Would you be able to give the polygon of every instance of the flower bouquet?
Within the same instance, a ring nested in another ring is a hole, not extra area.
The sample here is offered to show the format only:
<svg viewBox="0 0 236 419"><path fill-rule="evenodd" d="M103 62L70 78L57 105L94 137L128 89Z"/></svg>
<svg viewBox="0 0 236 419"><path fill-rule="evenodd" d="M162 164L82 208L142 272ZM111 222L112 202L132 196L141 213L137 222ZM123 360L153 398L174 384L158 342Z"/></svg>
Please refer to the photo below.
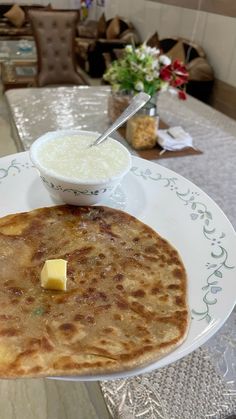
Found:
<svg viewBox="0 0 236 419"><path fill-rule="evenodd" d="M145 43L136 48L131 45L127 45L124 49L121 58L113 61L102 77L112 86L112 93L108 100L108 115L110 122L114 122L128 105L133 95L142 91L147 93L152 97L140 112L145 116L135 116L128 121L126 129L126 139L136 149L153 148L156 143L156 135L158 126L157 109L157 96L158 92L165 90L170 86L178 89L178 94L180 99L186 99L185 87L188 79L188 74L184 64L177 60L172 63L169 57L160 53L160 50L147 46Z"/></svg>
<svg viewBox="0 0 236 419"><path fill-rule="evenodd" d="M113 92L122 92L132 94L142 91L146 92L152 96L158 92L165 90L170 86L174 87L178 89L178 94L180 99L186 99L185 87L188 79L188 73L184 64L177 60L172 63L169 57L160 53L160 49L148 47L145 43L136 48L131 45L126 46L120 59L113 61L103 76L104 80L110 84Z"/></svg>

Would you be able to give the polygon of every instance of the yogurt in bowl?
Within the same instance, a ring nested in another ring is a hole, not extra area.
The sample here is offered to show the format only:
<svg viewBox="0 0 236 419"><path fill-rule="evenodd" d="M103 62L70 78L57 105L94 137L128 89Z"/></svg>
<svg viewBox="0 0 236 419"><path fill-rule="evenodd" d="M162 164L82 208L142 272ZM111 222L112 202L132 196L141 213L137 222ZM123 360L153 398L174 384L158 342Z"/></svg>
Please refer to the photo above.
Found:
<svg viewBox="0 0 236 419"><path fill-rule="evenodd" d="M130 169L131 165L131 156L128 150L116 140L110 137L98 146L88 147L99 135L99 133L84 131L73 130L71 131L56 131L47 133L36 140L32 145L30 149L30 156L33 163L38 170L45 186L52 196L66 203L74 205L90 205L95 204L107 199Z"/></svg>

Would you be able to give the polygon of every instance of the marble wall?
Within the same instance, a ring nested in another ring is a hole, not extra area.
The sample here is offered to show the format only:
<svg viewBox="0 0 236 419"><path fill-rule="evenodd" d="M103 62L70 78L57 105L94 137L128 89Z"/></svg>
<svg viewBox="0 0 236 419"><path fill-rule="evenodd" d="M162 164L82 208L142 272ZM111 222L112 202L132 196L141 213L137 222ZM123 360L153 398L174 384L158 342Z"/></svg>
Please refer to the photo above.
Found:
<svg viewBox="0 0 236 419"><path fill-rule="evenodd" d="M196 42L201 45L204 49L210 62L214 69L216 78L233 86L236 87L236 18L182 8L144 0L107 0L105 11L107 18L119 15L128 19L133 23L139 32L142 40L145 40L157 30L161 39L167 37L181 37L189 39Z"/></svg>

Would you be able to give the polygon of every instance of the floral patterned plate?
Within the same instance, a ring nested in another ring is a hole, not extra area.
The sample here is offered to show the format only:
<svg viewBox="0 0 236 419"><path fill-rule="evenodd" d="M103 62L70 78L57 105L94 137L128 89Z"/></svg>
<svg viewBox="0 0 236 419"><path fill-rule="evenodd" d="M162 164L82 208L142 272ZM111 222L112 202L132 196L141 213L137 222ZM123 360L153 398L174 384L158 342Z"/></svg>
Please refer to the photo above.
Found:
<svg viewBox="0 0 236 419"><path fill-rule="evenodd" d="M125 377L147 372L169 364L183 357L203 344L222 326L233 309L236 299L236 235L232 226L220 208L199 188L181 176L155 163L149 162L137 157L133 157L133 166L130 173L126 176L111 198L103 204L121 209L135 216L153 228L177 248L182 257L188 273L189 281L189 303L192 317L189 334L185 342L177 349L160 360L146 367L114 374L77 377L67 377L70 379L83 381ZM36 170L31 163L28 152L24 152L0 158L0 216L12 213L31 210L35 208L58 204L49 195L40 179Z"/></svg>

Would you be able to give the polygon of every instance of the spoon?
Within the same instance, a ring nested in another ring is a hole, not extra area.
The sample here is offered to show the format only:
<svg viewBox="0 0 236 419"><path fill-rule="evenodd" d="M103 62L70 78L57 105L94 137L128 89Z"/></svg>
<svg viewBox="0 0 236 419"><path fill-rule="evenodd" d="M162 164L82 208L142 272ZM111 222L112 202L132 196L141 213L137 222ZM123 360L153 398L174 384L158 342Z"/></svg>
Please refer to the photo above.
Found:
<svg viewBox="0 0 236 419"><path fill-rule="evenodd" d="M107 138L112 132L116 130L147 103L151 96L143 92L137 94L132 100L130 104L123 112L108 129L95 140L89 147L97 146L98 145L102 142L107 139Z"/></svg>

